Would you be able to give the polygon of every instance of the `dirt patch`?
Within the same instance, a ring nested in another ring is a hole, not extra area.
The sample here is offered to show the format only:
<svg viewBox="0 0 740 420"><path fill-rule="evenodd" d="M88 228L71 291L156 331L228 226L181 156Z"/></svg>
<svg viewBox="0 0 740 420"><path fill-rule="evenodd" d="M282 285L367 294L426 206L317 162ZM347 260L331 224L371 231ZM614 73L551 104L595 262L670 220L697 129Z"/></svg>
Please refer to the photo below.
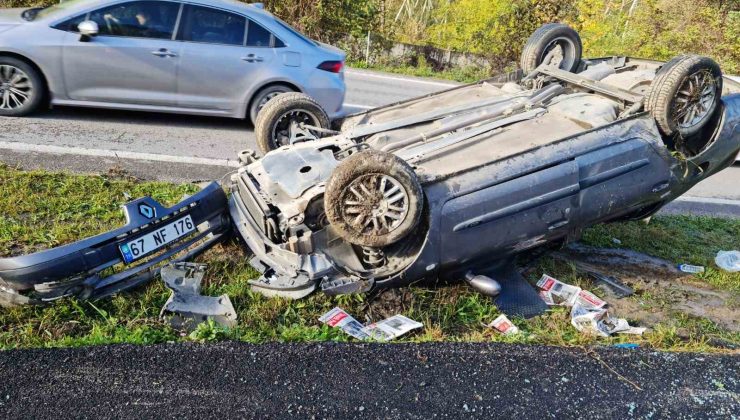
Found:
<svg viewBox="0 0 740 420"><path fill-rule="evenodd" d="M577 245L553 254L555 258L575 264L578 270L595 271L614 276L635 290L635 294L629 298L619 299L607 299L616 314L637 321L641 325L654 325L660 323L668 323L679 313L710 320L724 329L733 332L740 332L740 308L739 299L736 293L718 290L707 284L699 281L693 276L680 272L673 264L668 261L632 251L619 249L600 249Z"/></svg>
<svg viewBox="0 0 740 420"><path fill-rule="evenodd" d="M372 296L366 306L365 311L368 321L377 321L388 318L406 311L413 306L415 299L414 294L406 288L392 288L380 292L376 295Z"/></svg>

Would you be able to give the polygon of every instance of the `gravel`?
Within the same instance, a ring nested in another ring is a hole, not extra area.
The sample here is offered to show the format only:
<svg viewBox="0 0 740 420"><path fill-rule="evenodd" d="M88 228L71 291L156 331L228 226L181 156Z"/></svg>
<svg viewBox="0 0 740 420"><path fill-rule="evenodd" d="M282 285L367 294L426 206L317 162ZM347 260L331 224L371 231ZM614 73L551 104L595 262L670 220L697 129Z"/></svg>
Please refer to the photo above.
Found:
<svg viewBox="0 0 740 420"><path fill-rule="evenodd" d="M257 345L227 342L216 344L170 344L142 347L127 345L70 349L17 350L0 352L0 416L7 418L177 417L310 418L535 418L552 417L627 418L727 418L740 412L737 373L740 369L738 356L664 353L637 350L597 349L589 354L583 349L487 344L432 343L426 344L273 344Z"/></svg>

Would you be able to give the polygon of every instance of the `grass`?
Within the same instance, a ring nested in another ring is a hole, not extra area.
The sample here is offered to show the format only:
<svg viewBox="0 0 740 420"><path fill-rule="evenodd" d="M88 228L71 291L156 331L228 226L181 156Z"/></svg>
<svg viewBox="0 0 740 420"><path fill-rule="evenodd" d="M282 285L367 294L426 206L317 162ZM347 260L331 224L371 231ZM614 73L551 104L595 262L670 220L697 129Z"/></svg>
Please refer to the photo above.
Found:
<svg viewBox="0 0 740 420"><path fill-rule="evenodd" d="M299 301L264 297L251 291L247 282L258 274L248 265L239 244L227 243L208 252L199 261L209 264L203 292L210 295L229 294L238 314L238 327L226 330L208 322L191 333L174 330L159 319L159 312L170 292L158 281L131 292L96 302L65 299L46 306L0 309L0 348L59 347L122 343L145 344L179 341L214 341L228 339L255 342L355 341L340 331L320 324L317 317L336 306L341 306L362 322L382 319L389 314L401 313L424 324L424 329L398 340L419 342L438 341L514 342L570 346L599 345L634 342L657 349L707 351L723 351L716 342L740 345L740 335L724 330L707 319L676 314L669 322L653 325L645 337L625 336L603 339L583 335L570 326L568 311L560 307L532 320L515 319L523 334L505 337L484 326L500 314L489 300L461 285L431 285L395 290L376 297L361 295L330 297L318 293ZM195 190L194 186L132 181L108 176L81 176L40 172L24 172L0 165L0 256L14 255L61 244L110 229L121 223L120 205L130 196L150 195L169 205ZM718 249L737 249L740 233L740 221L672 216L658 218L650 225L627 223L596 227L586 232L584 242L614 248L613 238L620 238L622 245L671 260L712 266L711 258ZM567 282L589 285L567 264L544 257L533 271L532 280L545 271ZM730 274L711 269L696 280L706 282L719 289L740 295L740 274ZM660 299L641 296L650 305L661 306Z"/></svg>

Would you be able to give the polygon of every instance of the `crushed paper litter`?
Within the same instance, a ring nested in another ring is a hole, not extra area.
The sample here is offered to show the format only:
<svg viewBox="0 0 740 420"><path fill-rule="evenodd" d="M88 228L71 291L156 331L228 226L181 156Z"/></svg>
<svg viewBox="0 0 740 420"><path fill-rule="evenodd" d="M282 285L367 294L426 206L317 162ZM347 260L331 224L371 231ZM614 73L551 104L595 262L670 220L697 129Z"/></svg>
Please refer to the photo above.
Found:
<svg viewBox="0 0 740 420"><path fill-rule="evenodd" d="M562 282L544 273L541 279L537 282L537 286L541 288L540 295L545 303L550 306L564 306L571 307L571 323L578 331L607 337L615 333L640 335L645 332L646 328L631 327L625 319L611 316L608 311L606 302L589 291Z"/></svg>
<svg viewBox="0 0 740 420"><path fill-rule="evenodd" d="M420 323L401 315L396 315L381 321L364 326L341 308L336 307L320 317L319 321L333 327L339 328L351 336L361 340L368 340L389 341L399 337L413 330L424 326Z"/></svg>
<svg viewBox="0 0 740 420"><path fill-rule="evenodd" d="M520 331L507 317L506 315L502 314L489 324L486 326L497 330L505 335L511 335L519 333Z"/></svg>

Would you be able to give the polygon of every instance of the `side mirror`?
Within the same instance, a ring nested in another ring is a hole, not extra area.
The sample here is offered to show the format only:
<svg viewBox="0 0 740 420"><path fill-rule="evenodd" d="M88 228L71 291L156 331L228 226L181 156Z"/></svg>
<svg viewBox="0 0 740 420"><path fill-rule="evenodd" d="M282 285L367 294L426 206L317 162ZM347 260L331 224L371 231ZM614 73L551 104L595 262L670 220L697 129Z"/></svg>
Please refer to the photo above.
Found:
<svg viewBox="0 0 740 420"><path fill-rule="evenodd" d="M93 21L84 21L78 24L78 30L80 34L80 42L89 42L93 38L97 36L99 32L99 27L97 23Z"/></svg>

